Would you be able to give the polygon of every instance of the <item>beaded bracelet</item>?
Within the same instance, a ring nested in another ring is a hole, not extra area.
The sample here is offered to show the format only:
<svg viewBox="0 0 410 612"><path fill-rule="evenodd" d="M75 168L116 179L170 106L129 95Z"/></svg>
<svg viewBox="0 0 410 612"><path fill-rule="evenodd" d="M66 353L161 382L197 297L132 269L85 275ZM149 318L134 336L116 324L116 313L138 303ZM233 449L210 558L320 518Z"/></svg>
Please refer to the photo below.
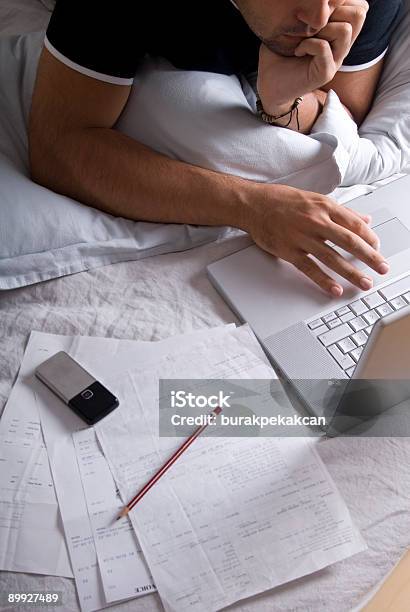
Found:
<svg viewBox="0 0 410 612"><path fill-rule="evenodd" d="M288 123L281 127L288 127L292 121L294 112L296 112L297 129L300 131L299 116L299 106L303 99L302 97L297 97L293 103L290 110L282 114L277 116L273 116L265 112L263 107L262 102L259 96L257 96L256 105L256 109L258 113L262 120L270 125L276 125L275 122L277 120L290 115Z"/></svg>

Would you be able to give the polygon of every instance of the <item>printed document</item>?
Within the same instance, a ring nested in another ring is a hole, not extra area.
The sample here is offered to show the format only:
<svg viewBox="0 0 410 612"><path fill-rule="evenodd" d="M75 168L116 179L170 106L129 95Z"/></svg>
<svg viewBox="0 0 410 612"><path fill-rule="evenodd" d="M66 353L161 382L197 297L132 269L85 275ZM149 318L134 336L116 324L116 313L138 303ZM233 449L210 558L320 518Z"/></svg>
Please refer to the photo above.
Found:
<svg viewBox="0 0 410 612"><path fill-rule="evenodd" d="M348 510L310 440L303 438L248 438L202 437L197 439L129 514L165 609L170 612L210 612L318 570L363 550L367 547L352 523ZM158 438L158 399L160 378L276 378L253 335L244 327L219 340L202 344L199 349L172 354L142 371L130 371L117 382L124 400L119 409L96 426L96 432L124 502L128 502L183 442L180 438Z"/></svg>
<svg viewBox="0 0 410 612"><path fill-rule="evenodd" d="M0 570L23 572L69 577L73 575L63 532L57 500L41 431L40 421L32 390L26 383L28 360L21 366L18 378L11 393L0 420ZM48 356L43 354L42 361Z"/></svg>
<svg viewBox="0 0 410 612"><path fill-rule="evenodd" d="M98 444L93 427L73 433L73 439L91 525L98 562L106 602L109 603L149 593L156 590L153 584L134 531L129 521L117 522L117 518L122 508L122 504L107 462Z"/></svg>

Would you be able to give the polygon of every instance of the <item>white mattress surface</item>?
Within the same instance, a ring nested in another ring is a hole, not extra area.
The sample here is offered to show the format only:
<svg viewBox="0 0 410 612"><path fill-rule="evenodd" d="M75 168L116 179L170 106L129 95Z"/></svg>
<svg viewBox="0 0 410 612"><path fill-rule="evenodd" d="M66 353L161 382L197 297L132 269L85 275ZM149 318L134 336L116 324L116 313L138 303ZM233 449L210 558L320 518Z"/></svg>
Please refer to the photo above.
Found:
<svg viewBox="0 0 410 612"><path fill-rule="evenodd" d="M121 263L13 291L0 293L0 411L7 398L20 364L29 332L34 329L51 333L93 335L155 341L175 334L234 321L235 317L210 284L205 271L206 265L249 244L247 236L234 235L222 241L179 254L165 255L137 262ZM390 570L410 544L410 442L406 439L366 439L336 439L318 443L319 451L347 504L368 545L368 550L318 573L236 605L232 609L243 612L316 612L320 611L347 612ZM0 33L16 33L45 28L49 14L39 0L0 0ZM0 592L56 590L63 592L65 612L78 611L74 582L68 579L2 572L0 576ZM122 611L151 612L163 610L157 594L112 607ZM366 191L366 187L359 186L341 194L343 200Z"/></svg>

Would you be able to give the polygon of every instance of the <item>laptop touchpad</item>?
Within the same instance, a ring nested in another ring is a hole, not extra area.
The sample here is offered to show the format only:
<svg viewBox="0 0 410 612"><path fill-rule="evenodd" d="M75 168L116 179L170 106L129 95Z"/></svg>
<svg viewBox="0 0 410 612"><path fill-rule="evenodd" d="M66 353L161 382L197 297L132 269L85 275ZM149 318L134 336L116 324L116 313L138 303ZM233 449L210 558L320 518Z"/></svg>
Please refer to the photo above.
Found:
<svg viewBox="0 0 410 612"><path fill-rule="evenodd" d="M380 251L386 259L406 249L410 248L410 232L404 224L397 218L393 218L385 222L376 226L372 227L373 231L377 234L381 242Z"/></svg>

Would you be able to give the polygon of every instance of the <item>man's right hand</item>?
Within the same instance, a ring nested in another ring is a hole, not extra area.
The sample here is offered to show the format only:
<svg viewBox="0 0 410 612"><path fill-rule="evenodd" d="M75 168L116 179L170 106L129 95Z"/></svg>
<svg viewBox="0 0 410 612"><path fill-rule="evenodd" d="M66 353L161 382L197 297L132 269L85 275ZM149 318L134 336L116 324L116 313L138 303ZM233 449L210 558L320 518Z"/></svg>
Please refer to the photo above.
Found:
<svg viewBox="0 0 410 612"><path fill-rule="evenodd" d="M373 280L353 265L327 243L330 242L348 252L380 274L387 274L389 267L379 250L379 239L369 226L370 218L346 208L326 196L279 185L259 185L259 195L254 198L246 229L261 248L271 254L291 263L321 288L335 297L341 297L344 288L320 267L320 262L364 291L371 289L373 285Z"/></svg>
<svg viewBox="0 0 410 612"><path fill-rule="evenodd" d="M307 78L313 89L318 89L332 80L344 61L363 26L369 6L366 0L346 0L345 4L337 8L332 14L327 25L314 37L305 39L295 50L295 56L300 58L306 56Z"/></svg>
<svg viewBox="0 0 410 612"><path fill-rule="evenodd" d="M327 25L314 36L302 40L296 48L294 57L286 57L270 51L263 43L260 48L257 86L265 111L275 116L287 111L297 97L305 95L321 88L331 81L342 64L363 26L368 8L367 0L347 0L344 4L335 9L331 16Z"/></svg>

